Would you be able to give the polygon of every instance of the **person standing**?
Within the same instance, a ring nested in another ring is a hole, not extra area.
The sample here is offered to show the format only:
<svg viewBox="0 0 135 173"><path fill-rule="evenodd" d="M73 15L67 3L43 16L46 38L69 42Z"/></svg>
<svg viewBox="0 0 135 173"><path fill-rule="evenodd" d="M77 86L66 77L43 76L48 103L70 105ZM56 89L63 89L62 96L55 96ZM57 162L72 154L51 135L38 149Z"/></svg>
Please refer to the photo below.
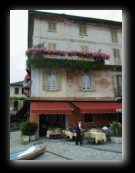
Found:
<svg viewBox="0 0 135 173"><path fill-rule="evenodd" d="M82 138L81 133L82 127L81 126L81 122L78 122L77 126L76 127L76 132L77 136L76 137L76 141L75 143L77 146L79 141L81 146L82 144Z"/></svg>

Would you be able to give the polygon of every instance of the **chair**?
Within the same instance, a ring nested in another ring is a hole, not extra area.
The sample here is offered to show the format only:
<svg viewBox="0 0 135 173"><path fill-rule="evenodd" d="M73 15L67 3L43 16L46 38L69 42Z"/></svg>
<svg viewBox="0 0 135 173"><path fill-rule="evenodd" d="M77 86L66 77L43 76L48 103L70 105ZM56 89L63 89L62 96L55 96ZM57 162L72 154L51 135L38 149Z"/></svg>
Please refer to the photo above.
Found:
<svg viewBox="0 0 135 173"><path fill-rule="evenodd" d="M60 135L61 137L62 142L63 140L66 141L69 139L69 136L68 136L63 132L62 131Z"/></svg>
<svg viewBox="0 0 135 173"><path fill-rule="evenodd" d="M105 133L107 141L110 141L110 138L111 134L109 129L106 130L102 129L102 132Z"/></svg>
<svg viewBox="0 0 135 173"><path fill-rule="evenodd" d="M53 130L51 130L49 136L50 139L56 139L56 132Z"/></svg>

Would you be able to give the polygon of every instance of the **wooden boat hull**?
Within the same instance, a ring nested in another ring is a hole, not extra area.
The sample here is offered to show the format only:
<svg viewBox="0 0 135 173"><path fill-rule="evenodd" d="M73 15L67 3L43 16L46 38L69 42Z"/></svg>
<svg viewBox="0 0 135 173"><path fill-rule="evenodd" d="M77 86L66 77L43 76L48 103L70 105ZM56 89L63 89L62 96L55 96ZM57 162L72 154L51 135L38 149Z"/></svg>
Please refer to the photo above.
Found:
<svg viewBox="0 0 135 173"><path fill-rule="evenodd" d="M29 160L34 158L42 154L46 151L46 146L42 145L41 145L37 144L39 145L34 145L20 154L14 159L12 160Z"/></svg>

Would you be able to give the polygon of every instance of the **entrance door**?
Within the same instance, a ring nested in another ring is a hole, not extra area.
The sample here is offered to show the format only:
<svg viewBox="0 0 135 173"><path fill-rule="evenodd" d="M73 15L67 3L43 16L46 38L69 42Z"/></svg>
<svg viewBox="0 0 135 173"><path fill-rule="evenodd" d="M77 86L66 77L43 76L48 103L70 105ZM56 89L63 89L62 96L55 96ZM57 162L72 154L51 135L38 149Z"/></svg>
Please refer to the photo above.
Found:
<svg viewBox="0 0 135 173"><path fill-rule="evenodd" d="M56 128L60 128L65 129L66 121L66 115L64 114L42 114L40 115L39 116L39 137L45 137L46 135L46 131L49 129Z"/></svg>

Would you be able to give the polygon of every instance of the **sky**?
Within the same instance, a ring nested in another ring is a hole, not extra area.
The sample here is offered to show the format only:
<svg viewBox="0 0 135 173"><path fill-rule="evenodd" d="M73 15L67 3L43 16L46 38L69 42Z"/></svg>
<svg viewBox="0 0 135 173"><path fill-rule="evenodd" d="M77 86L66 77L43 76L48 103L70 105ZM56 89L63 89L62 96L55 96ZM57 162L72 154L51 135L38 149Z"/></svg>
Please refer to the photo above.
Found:
<svg viewBox="0 0 135 173"><path fill-rule="evenodd" d="M26 65L27 55L26 57L25 52L28 48L27 46L28 36L28 10L10 10L10 84L16 82L23 81L26 74L27 74L26 69ZM94 18L122 22L122 10L36 10L38 11L42 11L46 12L57 13L59 14L64 13L68 15L80 16Z"/></svg>

